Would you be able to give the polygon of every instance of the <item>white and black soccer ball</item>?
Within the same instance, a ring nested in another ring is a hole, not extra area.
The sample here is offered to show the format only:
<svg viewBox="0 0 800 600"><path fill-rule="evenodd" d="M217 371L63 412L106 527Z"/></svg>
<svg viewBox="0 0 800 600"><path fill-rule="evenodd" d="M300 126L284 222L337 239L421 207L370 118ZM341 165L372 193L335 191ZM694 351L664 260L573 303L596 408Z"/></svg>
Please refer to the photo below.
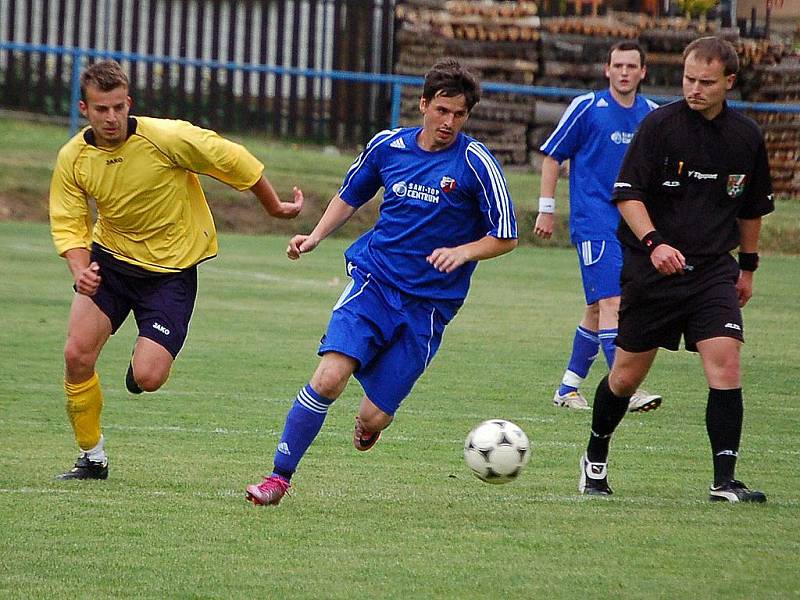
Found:
<svg viewBox="0 0 800 600"><path fill-rule="evenodd" d="M464 453L465 460L475 476L488 483L497 484L509 483L517 477L530 458L530 442L524 431L514 423L501 419L493 419L482 422L471 431L465 440Z"/></svg>

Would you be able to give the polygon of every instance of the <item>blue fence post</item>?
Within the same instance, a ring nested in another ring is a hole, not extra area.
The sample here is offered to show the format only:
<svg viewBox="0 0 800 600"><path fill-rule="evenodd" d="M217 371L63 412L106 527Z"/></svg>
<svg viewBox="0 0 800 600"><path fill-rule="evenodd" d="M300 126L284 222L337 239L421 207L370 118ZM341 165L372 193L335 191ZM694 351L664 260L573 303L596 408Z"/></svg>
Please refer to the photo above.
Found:
<svg viewBox="0 0 800 600"><path fill-rule="evenodd" d="M396 81L392 83L390 128L393 129L398 127L400 114L401 100L402 83Z"/></svg>
<svg viewBox="0 0 800 600"><path fill-rule="evenodd" d="M72 136L78 131L79 125L79 114L78 103L80 99L80 76L84 53L82 49L78 48L74 48L71 53L72 58L71 75L70 136Z"/></svg>

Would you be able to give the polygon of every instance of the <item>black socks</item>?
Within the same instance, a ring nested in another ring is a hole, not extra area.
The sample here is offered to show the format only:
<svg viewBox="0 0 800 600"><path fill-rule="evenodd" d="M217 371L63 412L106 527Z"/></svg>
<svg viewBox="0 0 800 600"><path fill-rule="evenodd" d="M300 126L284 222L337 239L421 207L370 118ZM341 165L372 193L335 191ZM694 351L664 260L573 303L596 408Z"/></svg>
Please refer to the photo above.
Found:
<svg viewBox="0 0 800 600"><path fill-rule="evenodd" d="M618 397L611 390L608 384L608 375L600 381L595 394L592 419L592 430L587 449L587 457L590 462L598 462L603 463L607 462L611 435L623 418L627 410L630 397Z"/></svg>
<svg viewBox="0 0 800 600"><path fill-rule="evenodd" d="M714 471L714 482L715 486L734 479L735 468L738 455L743 419L743 401L741 388L724 390L709 388L706 412L706 426L712 450Z"/></svg>

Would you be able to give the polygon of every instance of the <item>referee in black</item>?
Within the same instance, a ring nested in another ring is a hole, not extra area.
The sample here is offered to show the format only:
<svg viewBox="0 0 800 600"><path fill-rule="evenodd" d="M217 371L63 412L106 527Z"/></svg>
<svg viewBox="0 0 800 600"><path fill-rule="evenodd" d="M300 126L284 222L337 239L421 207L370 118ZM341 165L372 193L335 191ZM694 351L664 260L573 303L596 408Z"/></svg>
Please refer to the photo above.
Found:
<svg viewBox="0 0 800 600"><path fill-rule="evenodd" d="M732 44L713 36L693 40L684 50L683 99L658 109L644 119L627 152L612 195L623 217L617 234L624 248L617 354L610 374L599 383L595 397L591 433L586 453L581 459L580 493L592 495L611 495L606 472L611 435L626 413L629 398L646 377L660 347L677 351L682 336L687 350L699 353L708 386L706 424L713 456L714 482L709 491L711 501L766 502L766 494L749 489L734 477L744 414L740 370L740 349L744 340L741 308L752 297L754 272L758 266L758 243L762 217L774 209L766 148L759 128L752 120L728 107L725 99L736 78L738 59ZM738 246L738 263L729 253Z"/></svg>

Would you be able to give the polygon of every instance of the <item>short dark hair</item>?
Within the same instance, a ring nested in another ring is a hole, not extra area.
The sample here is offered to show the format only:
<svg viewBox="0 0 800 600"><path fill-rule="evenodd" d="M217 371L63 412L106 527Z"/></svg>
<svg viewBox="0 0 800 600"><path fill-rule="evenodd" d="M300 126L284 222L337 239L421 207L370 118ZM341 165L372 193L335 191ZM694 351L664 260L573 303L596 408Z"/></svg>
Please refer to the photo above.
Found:
<svg viewBox="0 0 800 600"><path fill-rule="evenodd" d="M738 73L739 67L739 60L734 46L726 40L715 36L707 36L696 39L687 45L683 53L683 57L684 63L692 52L697 59L705 60L708 63L717 60L723 64L725 76Z"/></svg>
<svg viewBox="0 0 800 600"><path fill-rule="evenodd" d="M612 45L607 52L606 65L610 65L612 53L615 51L629 51L633 50L638 52L640 57L640 65L641 67L645 66L645 52L638 42L627 40L623 40Z"/></svg>
<svg viewBox="0 0 800 600"><path fill-rule="evenodd" d="M100 91L107 92L122 86L129 88L129 81L126 74L118 62L111 60L105 60L93 64L83 71L80 78L81 99L86 101L86 88L90 85L97 87Z"/></svg>
<svg viewBox="0 0 800 600"><path fill-rule="evenodd" d="M426 74L423 88L422 97L429 102L438 95L449 97L464 95L469 112L480 101L480 87L476 77L460 64L456 59L446 58L436 63Z"/></svg>

